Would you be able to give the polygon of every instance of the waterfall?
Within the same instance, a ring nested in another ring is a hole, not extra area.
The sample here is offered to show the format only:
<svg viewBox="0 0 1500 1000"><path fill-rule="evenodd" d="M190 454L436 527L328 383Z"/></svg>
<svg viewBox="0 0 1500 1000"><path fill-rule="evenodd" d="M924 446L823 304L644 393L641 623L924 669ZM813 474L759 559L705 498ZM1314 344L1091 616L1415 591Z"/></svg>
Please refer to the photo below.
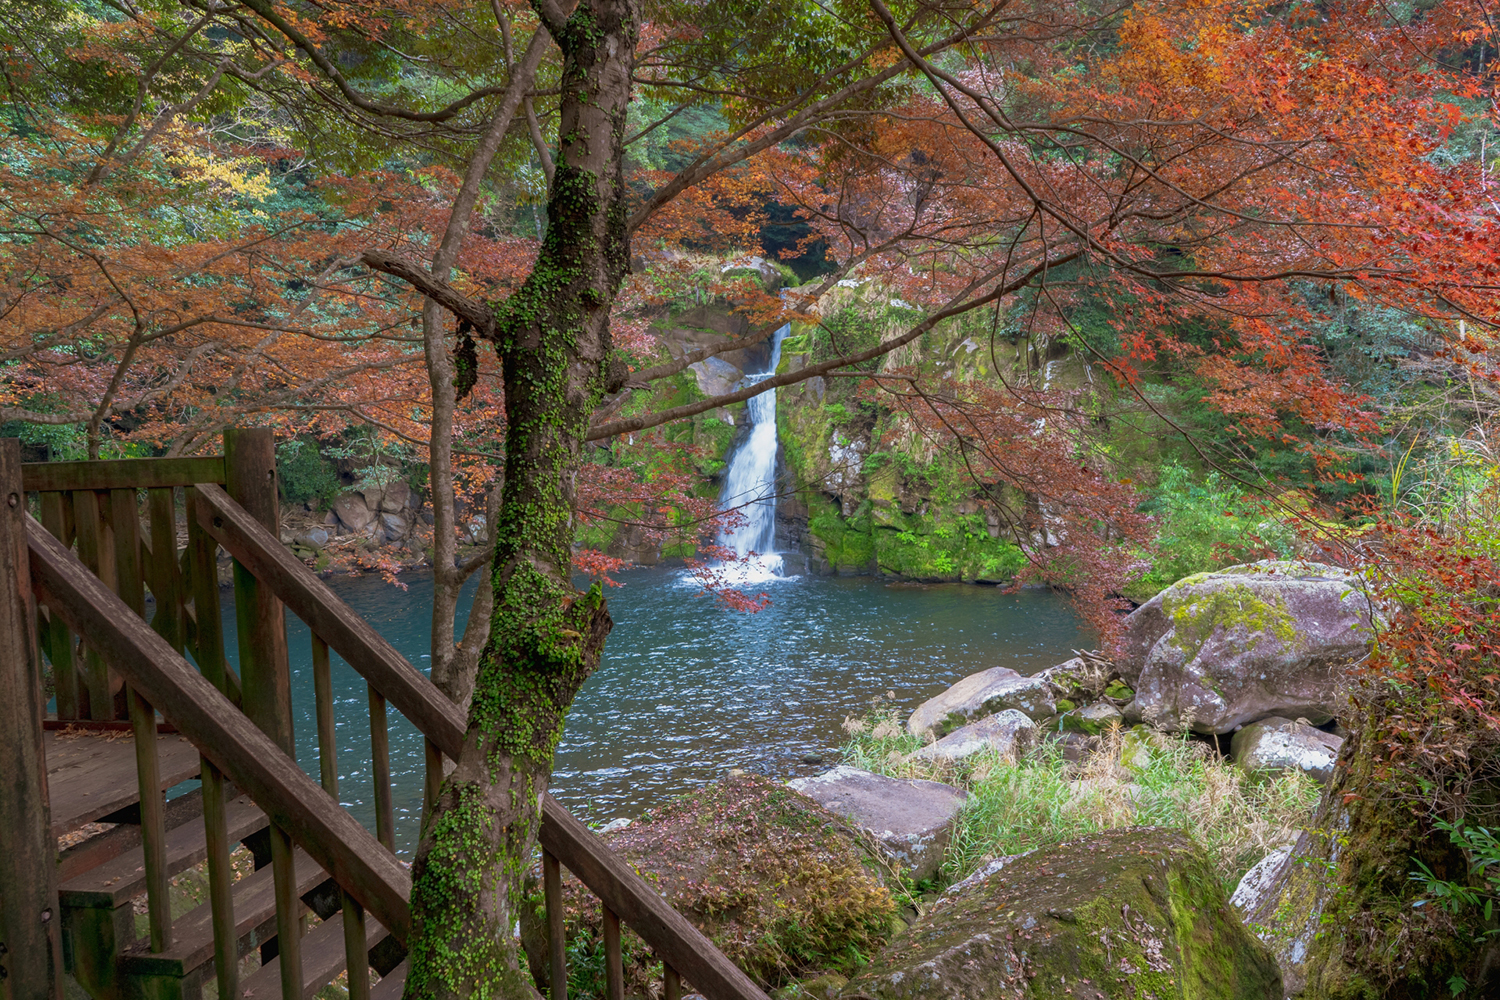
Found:
<svg viewBox="0 0 1500 1000"><path fill-rule="evenodd" d="M729 457L720 503L723 508L738 507L745 521L731 533L722 531L718 542L743 559L752 551L758 554L754 564L760 575L775 575L781 567L782 558L775 554L776 466L778 446L776 418L776 390L771 389L746 401L750 428L749 436ZM746 375L742 384L751 385L774 374L779 362L782 344L790 329L789 323L774 332L768 371Z"/></svg>

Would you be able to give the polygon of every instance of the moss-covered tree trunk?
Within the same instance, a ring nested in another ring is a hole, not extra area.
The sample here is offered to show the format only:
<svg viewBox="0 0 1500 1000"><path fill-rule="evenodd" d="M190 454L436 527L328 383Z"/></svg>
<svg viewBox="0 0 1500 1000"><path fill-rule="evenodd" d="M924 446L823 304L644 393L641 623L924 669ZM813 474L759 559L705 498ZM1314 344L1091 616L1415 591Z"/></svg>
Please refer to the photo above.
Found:
<svg viewBox="0 0 1500 1000"><path fill-rule="evenodd" d="M566 20L552 0L533 0L564 57L557 166L548 202L549 226L533 272L519 291L496 307L496 329L506 388L506 465L493 566L494 602L490 638L482 654L462 754L424 830L413 873L414 931L406 998L531 997L533 988L519 970L514 929L522 876L539 828L540 806L566 711L597 662L611 624L599 588L580 594L571 584L574 482L589 421L609 378L612 351L608 312L629 263L623 184L623 144L637 30L633 0L582 0Z"/></svg>

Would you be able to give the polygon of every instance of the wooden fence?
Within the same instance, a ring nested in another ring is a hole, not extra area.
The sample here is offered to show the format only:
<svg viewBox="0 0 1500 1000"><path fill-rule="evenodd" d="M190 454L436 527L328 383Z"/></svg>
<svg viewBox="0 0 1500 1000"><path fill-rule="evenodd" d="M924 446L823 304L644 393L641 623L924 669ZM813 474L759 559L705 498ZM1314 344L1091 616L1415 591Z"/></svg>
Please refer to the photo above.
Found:
<svg viewBox="0 0 1500 1000"><path fill-rule="evenodd" d="M410 923L410 874L395 857L387 728L389 707L405 715L427 739L426 803L434 800L445 757L457 758L465 729L461 712L279 542L273 442L268 431L226 432L224 458L20 465L17 443L0 440L0 495L6 496L0 556L7 580L0 620L0 752L17 762L0 791L0 835L17 850L0 851L0 987L5 998L59 997L63 962L94 997L193 997L211 975L221 996L306 998L347 968L350 997L398 996ZM608 997L623 998L620 925L629 925L662 959L667 1000L676 1000L684 977L709 1000L765 1000L760 989L549 794L540 835L553 1000L567 998L560 868L569 868L603 907ZM47 730L62 725L123 728L127 719L133 738L133 810L59 803L48 791ZM376 830L370 832L338 803L330 651L344 658L368 683ZM319 782L296 764L285 612L288 608L311 629ZM232 557L240 671L228 665L220 620L217 550L221 545ZM206 861L209 902L174 918L168 897L171 876ZM165 802L164 789L180 780L184 764L162 750L165 728L191 743L202 792ZM57 856L55 814L115 820L119 825ZM258 837L265 865L246 878L233 877L231 850ZM44 720L41 646L51 664L58 718ZM135 941L132 900L146 898L147 939ZM240 981L241 959L260 946L263 966ZM39 493L40 524L26 513L26 490ZM141 489L145 489L149 528L138 527ZM185 524L177 524L177 488L184 492ZM385 976L372 991L368 968Z"/></svg>

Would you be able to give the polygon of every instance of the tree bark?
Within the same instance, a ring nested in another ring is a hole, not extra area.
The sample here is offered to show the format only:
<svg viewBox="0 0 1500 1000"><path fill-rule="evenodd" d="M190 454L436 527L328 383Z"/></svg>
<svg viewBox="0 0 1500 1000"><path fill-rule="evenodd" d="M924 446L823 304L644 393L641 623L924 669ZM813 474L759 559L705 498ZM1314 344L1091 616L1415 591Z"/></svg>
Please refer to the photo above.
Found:
<svg viewBox="0 0 1500 1000"><path fill-rule="evenodd" d="M496 309L496 341L506 384L505 474L493 559L494 605L458 766L444 783L414 863L411 969L405 987L407 998L527 997L533 990L518 965L518 946L513 934L522 878L540 827L540 796L546 789L566 710L598 661L611 624L599 586L581 594L571 585L574 485L590 418L606 387L612 351L608 314L629 263L623 180L623 146L638 23L634 0L582 0L564 22L554 3L536 0L535 6L563 53L559 154L548 203L548 226L536 264L523 286Z"/></svg>

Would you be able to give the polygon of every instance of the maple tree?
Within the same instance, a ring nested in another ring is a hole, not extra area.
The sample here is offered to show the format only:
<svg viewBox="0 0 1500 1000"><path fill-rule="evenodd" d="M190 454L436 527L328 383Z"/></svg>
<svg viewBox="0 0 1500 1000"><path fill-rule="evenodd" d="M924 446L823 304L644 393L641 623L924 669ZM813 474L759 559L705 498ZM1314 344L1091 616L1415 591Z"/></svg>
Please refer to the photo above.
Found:
<svg viewBox="0 0 1500 1000"><path fill-rule="evenodd" d="M1018 489L1033 500L1010 527L1047 577L1070 585L1106 632L1110 597L1148 534L1133 491L1090 446L1090 416L1076 393L933 374L918 364L925 338L942 324L989 315L991 352L1002 329L1035 344L1065 337L1089 352L1101 376L1151 409L1145 382L1153 366L1190 371L1248 449L1273 442L1296 451L1324 482L1347 478L1347 445L1378 433L1378 415L1328 365L1315 291L1477 331L1493 326L1500 255L1485 157L1443 156L1492 81L1480 55L1494 33L1480 4L1446 0L1399 19L1381 6L1036 2L638 3L631 0L473 4L415 0L386 8L249 0L188 10L169 3L124 12L65 43L110 69L84 82L72 122L18 126L29 144L5 161L7 419L87 425L94 454L110 421L145 412L139 438L179 452L247 412L364 420L427 448L435 510L434 678L459 701L473 691L465 750L425 828L415 870L411 997L527 995L510 934L563 716L598 659L611 624L601 588L574 590L574 565L608 572L608 558L573 550L580 522L628 515L663 533L719 516L680 475L586 461L587 450L814 377L853 378L933 445L958 457L985 495ZM682 280L683 249L753 252L770 198L794 208L833 264L801 301L738 291L753 320L746 335L665 361L640 316L661 288ZM906 329L829 351L753 385L672 406L658 387L696 361L757 344L849 274L878 282L921 316ZM295 145L320 168L319 202L255 214L253 181ZM468 469L470 492L490 491L490 551L457 565L454 500ZM660 154L632 159L674 120L711 105L719 120ZM491 578L460 641L453 627L459 585L488 564ZM1486 380L1490 341L1470 331L1452 338L1453 363ZM528 210L536 240L493 225L495 191ZM1110 341L1080 330L1079 314L1105 304ZM239 213L188 225L182 205L210 212L215 199ZM275 123L274 142L245 124Z"/></svg>

